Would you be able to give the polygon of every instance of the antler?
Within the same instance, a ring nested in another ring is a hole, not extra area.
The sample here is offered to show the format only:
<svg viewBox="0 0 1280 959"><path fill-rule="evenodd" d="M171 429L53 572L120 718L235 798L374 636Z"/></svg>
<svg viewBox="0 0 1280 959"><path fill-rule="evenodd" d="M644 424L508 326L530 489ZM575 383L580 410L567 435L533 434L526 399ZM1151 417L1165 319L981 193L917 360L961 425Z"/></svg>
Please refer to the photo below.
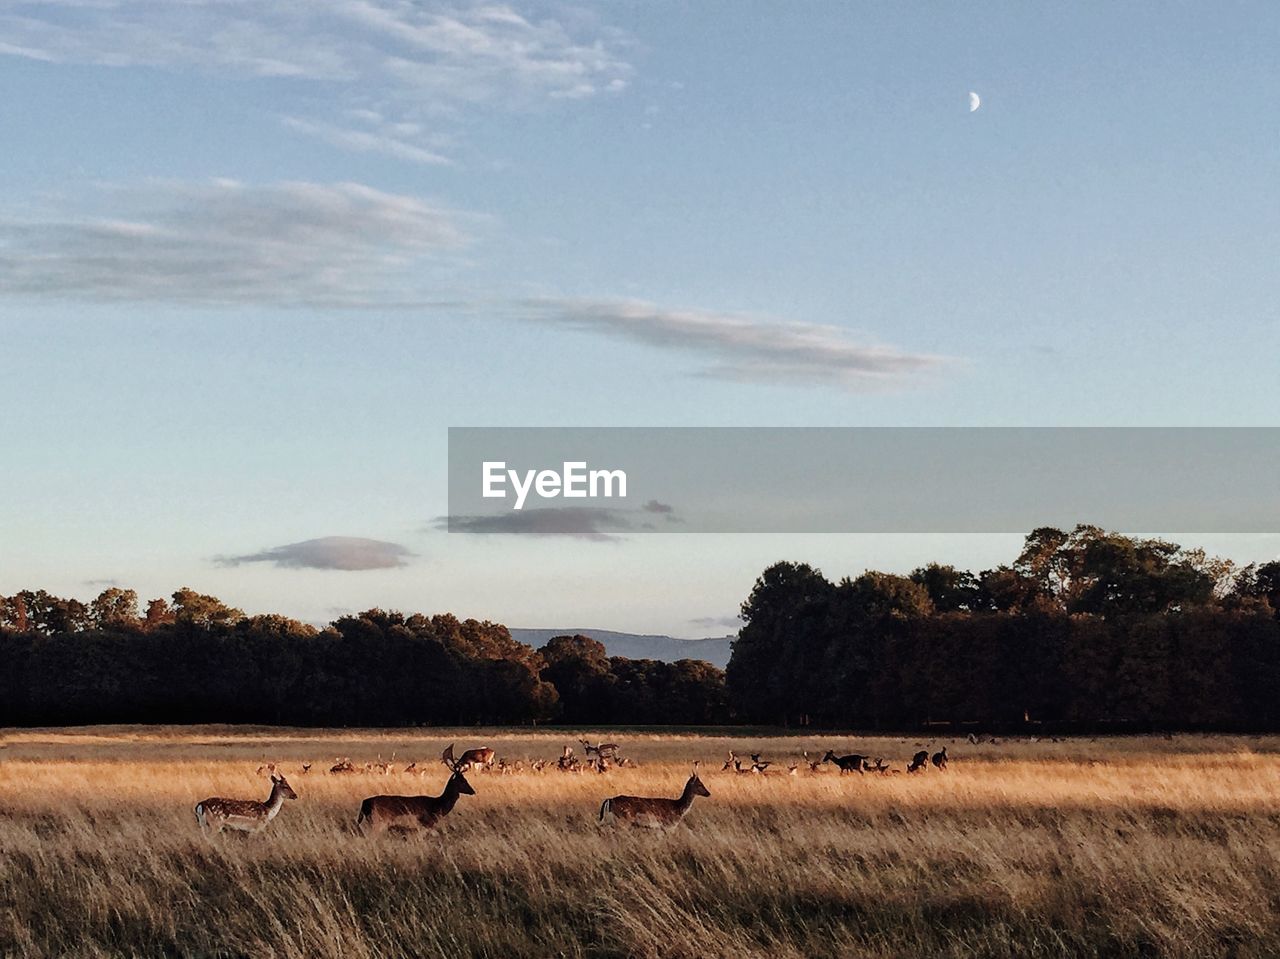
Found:
<svg viewBox="0 0 1280 959"><path fill-rule="evenodd" d="M457 765L453 752L454 744L450 744L442 754L442 761L449 769L456 771L456 765Z"/></svg>

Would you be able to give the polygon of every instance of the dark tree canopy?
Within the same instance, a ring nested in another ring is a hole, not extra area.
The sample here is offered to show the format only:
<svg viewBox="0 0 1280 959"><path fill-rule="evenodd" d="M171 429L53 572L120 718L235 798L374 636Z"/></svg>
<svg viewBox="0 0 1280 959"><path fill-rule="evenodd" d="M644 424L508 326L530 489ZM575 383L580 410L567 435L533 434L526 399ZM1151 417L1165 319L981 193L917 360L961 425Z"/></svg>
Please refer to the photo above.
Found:
<svg viewBox="0 0 1280 959"><path fill-rule="evenodd" d="M976 574L935 564L918 568L907 578L872 571L834 585L808 564L778 563L763 572L743 607L744 621L727 672L730 698L740 721L905 729L927 723L976 724L1060 723L1275 729L1280 713L1265 691L1280 687L1279 562L1234 571L1230 564L1164 541L1131 538L1086 525L1069 531L1041 527L1027 536L1021 553L1011 564Z"/></svg>

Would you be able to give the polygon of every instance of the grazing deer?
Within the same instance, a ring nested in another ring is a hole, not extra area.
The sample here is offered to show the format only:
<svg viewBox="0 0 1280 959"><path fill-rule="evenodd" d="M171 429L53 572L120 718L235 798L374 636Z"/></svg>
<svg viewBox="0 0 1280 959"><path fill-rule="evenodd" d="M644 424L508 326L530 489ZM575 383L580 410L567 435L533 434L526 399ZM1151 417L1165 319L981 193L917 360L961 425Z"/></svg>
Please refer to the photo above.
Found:
<svg viewBox="0 0 1280 959"><path fill-rule="evenodd" d="M839 767L841 774L853 771L863 774L867 758L861 755L854 754L838 757L829 749L821 762L825 763L830 762L834 763Z"/></svg>
<svg viewBox="0 0 1280 959"><path fill-rule="evenodd" d="M931 758L931 762L933 766L941 771L945 771L947 767L947 756L946 745L938 752L933 754Z"/></svg>
<svg viewBox="0 0 1280 959"><path fill-rule="evenodd" d="M474 790L463 775L461 760L450 765L451 775L440 796L403 796L383 795L366 798L362 803L355 825L367 836L379 834L391 828L406 830L431 829L450 813L461 795L476 795Z"/></svg>
<svg viewBox="0 0 1280 959"><path fill-rule="evenodd" d="M912 761L907 767L907 773L914 773L922 769L926 769L929 758L929 754L927 750L919 750L913 757Z"/></svg>
<svg viewBox="0 0 1280 959"><path fill-rule="evenodd" d="M338 758L328 772L332 774L351 774L356 772L356 768L349 758Z"/></svg>
<svg viewBox="0 0 1280 959"><path fill-rule="evenodd" d="M698 775L696 762L691 775L687 781L681 795L677 799L618 796L605 800L601 805L598 823L603 824L608 814L617 821L634 827L671 829L680 823L689 810L696 796L710 797L710 793L703 784Z"/></svg>
<svg viewBox="0 0 1280 959"><path fill-rule="evenodd" d="M465 772L477 767L480 767L487 771L492 767L496 754L493 748L483 747L467 750L455 761L453 751L453 743L442 754L442 763L452 769L456 767Z"/></svg>
<svg viewBox="0 0 1280 959"><path fill-rule="evenodd" d="M297 800L297 796L284 777L271 773L272 789L267 801L240 800L211 797L196 804L194 808L195 817L205 835L214 835L226 828L241 832L256 833L262 831L279 812L285 800Z"/></svg>
<svg viewBox="0 0 1280 959"><path fill-rule="evenodd" d="M593 757L605 759L612 759L619 747L617 743L600 743L594 746L584 739L578 741L583 745L585 754L589 759Z"/></svg>

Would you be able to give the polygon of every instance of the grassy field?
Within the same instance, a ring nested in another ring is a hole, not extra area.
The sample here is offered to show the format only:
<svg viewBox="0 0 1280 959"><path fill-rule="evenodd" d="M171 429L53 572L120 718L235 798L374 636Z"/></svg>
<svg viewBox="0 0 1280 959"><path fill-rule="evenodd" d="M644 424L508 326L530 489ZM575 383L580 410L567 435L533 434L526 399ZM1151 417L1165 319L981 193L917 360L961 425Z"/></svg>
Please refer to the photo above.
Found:
<svg viewBox="0 0 1280 959"><path fill-rule="evenodd" d="M630 732L613 735L640 767L596 773L470 773L474 788L434 834L363 839L352 826L361 798L378 793L437 794L447 775L437 758L445 745L491 745L507 760L552 759L577 736L563 731L327 731L133 728L0 731L0 956L257 956L292 957L477 956L769 956L1280 956L1280 737L1190 737L971 744L961 739L748 736ZM209 795L264 799L271 785L256 769L275 760L299 794L262 835L202 838L191 806ZM668 834L597 827L599 803L615 793L677 796L696 758L712 797L697 800L684 825ZM802 749L865 752L902 766L918 748L949 746L950 771L890 776L785 773ZM719 771L729 748L763 752L781 775L745 776ZM334 776L325 772L338 756L359 764L394 755L396 773ZM414 760L429 771L420 777L399 772Z"/></svg>

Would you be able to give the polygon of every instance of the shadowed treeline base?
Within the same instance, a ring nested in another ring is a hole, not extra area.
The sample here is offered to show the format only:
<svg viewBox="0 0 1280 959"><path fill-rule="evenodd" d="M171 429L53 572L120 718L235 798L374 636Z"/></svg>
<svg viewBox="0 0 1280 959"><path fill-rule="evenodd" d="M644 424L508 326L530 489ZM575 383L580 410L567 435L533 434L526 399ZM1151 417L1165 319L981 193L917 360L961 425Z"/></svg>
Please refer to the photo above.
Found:
<svg viewBox="0 0 1280 959"><path fill-rule="evenodd" d="M201 728L6 731L0 742L0 954L23 956L762 956L1267 956L1279 952L1280 816L1273 810L1280 738L1192 737L972 745L951 739L616 734L640 768L596 774L472 774L477 796L464 798L435 835L363 841L351 828L361 797L383 792L438 793L447 773L436 761L443 746L488 743L509 760L555 756L574 733L317 732ZM760 751L779 768L802 751L859 750L901 765L918 748L948 745L953 768L912 776L741 776L718 771L727 749ZM277 760L300 794L261 837L200 839L190 806L208 794L264 798L269 782L254 770L266 759ZM668 834L601 830L594 823L601 799L620 793L676 796L697 757L712 796L695 803L685 827ZM428 761L427 776L329 776L318 771L340 754L362 763L395 750L398 764Z"/></svg>

